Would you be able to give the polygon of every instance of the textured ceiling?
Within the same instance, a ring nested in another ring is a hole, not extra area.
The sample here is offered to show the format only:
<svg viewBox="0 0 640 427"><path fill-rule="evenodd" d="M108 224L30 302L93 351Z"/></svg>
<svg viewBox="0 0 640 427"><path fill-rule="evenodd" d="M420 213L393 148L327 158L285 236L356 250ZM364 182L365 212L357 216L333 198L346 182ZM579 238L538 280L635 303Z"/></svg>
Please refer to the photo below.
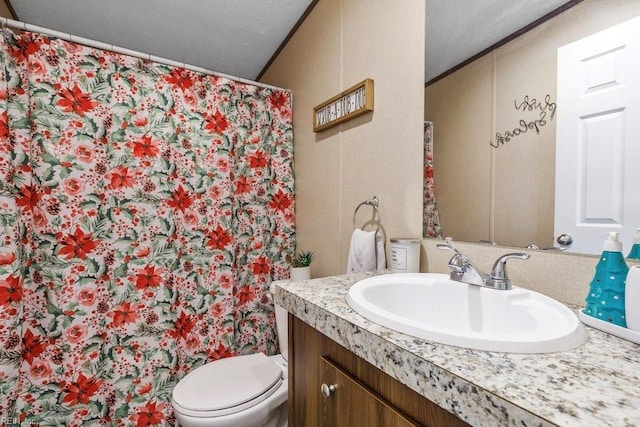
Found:
<svg viewBox="0 0 640 427"><path fill-rule="evenodd" d="M310 0L52 0L10 0L11 5L21 21L139 51L247 79L255 79L311 3ZM425 82L463 61L567 2L567 0L426 0L426 39ZM396 0L400 7L403 1Z"/></svg>
<svg viewBox="0 0 640 427"><path fill-rule="evenodd" d="M485 49L568 2L568 0L426 0L426 42L425 81L428 81Z"/></svg>

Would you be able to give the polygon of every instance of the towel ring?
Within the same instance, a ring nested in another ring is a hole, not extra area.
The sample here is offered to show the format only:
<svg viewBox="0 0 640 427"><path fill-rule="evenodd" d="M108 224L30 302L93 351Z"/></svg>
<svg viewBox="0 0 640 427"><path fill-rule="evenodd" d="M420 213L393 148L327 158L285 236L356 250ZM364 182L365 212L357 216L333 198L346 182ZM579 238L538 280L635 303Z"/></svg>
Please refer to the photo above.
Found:
<svg viewBox="0 0 640 427"><path fill-rule="evenodd" d="M354 230L358 228L356 224L356 216L358 211L361 206L367 205L373 207L375 217L377 221L376 232L377 234L379 231L381 222L381 218L379 210L379 200L377 196L372 197L372 198L360 203L356 208L353 215L353 226Z"/></svg>

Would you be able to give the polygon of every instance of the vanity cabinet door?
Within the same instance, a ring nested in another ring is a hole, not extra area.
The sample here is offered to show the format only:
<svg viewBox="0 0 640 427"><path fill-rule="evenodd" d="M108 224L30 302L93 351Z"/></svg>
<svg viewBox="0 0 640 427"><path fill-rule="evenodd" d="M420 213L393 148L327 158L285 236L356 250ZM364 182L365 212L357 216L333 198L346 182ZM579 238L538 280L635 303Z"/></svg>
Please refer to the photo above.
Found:
<svg viewBox="0 0 640 427"><path fill-rule="evenodd" d="M323 396L322 410L323 416L320 425L324 427L416 427L420 425L400 412L377 394L328 359L323 357L321 362L322 370L322 381L321 392Z"/></svg>
<svg viewBox="0 0 640 427"><path fill-rule="evenodd" d="M314 427L337 426L358 427L385 426L464 427L468 424L417 393L340 345L293 315L289 314L289 376L289 426L294 427ZM323 394L323 383L328 387L336 384L335 391L325 393L330 395L326 399Z"/></svg>

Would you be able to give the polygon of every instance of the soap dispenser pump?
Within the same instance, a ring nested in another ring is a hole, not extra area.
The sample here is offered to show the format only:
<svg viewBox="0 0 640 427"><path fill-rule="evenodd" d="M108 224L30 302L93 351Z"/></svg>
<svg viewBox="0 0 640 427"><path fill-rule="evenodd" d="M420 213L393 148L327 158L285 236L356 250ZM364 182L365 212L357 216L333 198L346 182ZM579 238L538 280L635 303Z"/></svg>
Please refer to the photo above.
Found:
<svg viewBox="0 0 640 427"><path fill-rule="evenodd" d="M619 232L610 232L603 246L603 251L595 270L595 274L590 284L589 293L586 298L586 306L583 312L595 318L626 328L625 311L625 287L626 279L629 269L622 254L622 244L619 240Z"/></svg>
<svg viewBox="0 0 640 427"><path fill-rule="evenodd" d="M634 243L627 257L629 259L635 259L640 260L640 228L636 230L634 239Z"/></svg>

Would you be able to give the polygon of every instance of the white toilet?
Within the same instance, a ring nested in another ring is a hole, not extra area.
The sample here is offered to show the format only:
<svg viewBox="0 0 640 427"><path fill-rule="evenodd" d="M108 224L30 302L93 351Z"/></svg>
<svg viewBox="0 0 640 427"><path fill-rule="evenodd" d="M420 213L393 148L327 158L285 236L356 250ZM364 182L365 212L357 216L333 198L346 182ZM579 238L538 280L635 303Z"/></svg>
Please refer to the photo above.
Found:
<svg viewBox="0 0 640 427"><path fill-rule="evenodd" d="M179 425L185 427L286 427L288 423L287 401L288 397L287 368L287 311L276 305L276 324L281 354L268 357L261 353L226 358L205 364L186 375L173 389L172 404ZM272 293L275 281L271 286Z"/></svg>

